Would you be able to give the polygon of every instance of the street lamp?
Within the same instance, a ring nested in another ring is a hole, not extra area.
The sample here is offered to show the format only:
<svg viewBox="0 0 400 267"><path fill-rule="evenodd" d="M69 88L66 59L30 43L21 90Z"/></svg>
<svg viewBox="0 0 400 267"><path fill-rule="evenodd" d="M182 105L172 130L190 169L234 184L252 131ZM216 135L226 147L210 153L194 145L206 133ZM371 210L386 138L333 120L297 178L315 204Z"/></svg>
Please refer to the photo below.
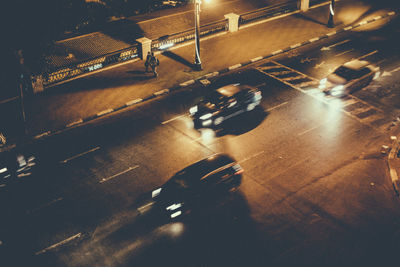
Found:
<svg viewBox="0 0 400 267"><path fill-rule="evenodd" d="M334 27L334 12L335 4L335 0L331 0L331 2L329 8L329 18L328 22L327 27L332 28Z"/></svg>
<svg viewBox="0 0 400 267"><path fill-rule="evenodd" d="M200 22L200 8L201 0L195 0L195 64L195 69L198 70L202 70L202 66L200 56L200 36L199 32Z"/></svg>

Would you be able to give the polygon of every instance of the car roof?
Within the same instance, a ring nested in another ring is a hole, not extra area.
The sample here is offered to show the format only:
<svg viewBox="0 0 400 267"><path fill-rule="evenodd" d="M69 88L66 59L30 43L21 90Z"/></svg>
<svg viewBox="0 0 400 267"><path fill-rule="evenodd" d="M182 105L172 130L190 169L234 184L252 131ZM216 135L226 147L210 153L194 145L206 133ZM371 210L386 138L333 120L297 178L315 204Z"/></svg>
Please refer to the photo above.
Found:
<svg viewBox="0 0 400 267"><path fill-rule="evenodd" d="M350 69L357 70L358 70L370 64L368 61L354 60L347 62L344 64L342 65Z"/></svg>
<svg viewBox="0 0 400 267"><path fill-rule="evenodd" d="M240 86L240 84L230 84L217 89L216 91L221 94L227 97L230 97L234 95L239 92L242 88L244 86Z"/></svg>
<svg viewBox="0 0 400 267"><path fill-rule="evenodd" d="M178 172L175 176L186 177L183 179L188 179L189 183L193 182L198 181L204 176L224 166L231 164L236 161L228 155L224 154L215 154L193 164Z"/></svg>

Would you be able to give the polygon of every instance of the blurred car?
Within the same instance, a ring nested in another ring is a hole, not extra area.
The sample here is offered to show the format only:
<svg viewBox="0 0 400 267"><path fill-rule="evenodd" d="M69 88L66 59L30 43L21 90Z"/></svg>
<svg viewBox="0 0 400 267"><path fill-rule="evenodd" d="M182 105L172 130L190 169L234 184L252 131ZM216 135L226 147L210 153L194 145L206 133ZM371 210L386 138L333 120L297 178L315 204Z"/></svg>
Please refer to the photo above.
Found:
<svg viewBox="0 0 400 267"><path fill-rule="evenodd" d="M212 196L220 195L225 192L232 192L237 190L241 183L243 170L241 166L231 157L225 154L215 154L189 166L178 172L162 186L156 189L151 192L152 203L162 215L169 219L173 219L184 214L190 213L193 209L200 208L208 201L214 198Z"/></svg>
<svg viewBox="0 0 400 267"><path fill-rule="evenodd" d="M196 105L190 108L189 113L193 119L195 128L210 127L217 126L226 120L247 111L250 111L260 104L262 98L261 91L254 87L248 85L234 84L229 84L214 91L203 99Z"/></svg>
<svg viewBox="0 0 400 267"><path fill-rule="evenodd" d="M14 152L9 151L5 151L0 154L0 184L4 184L3 185L16 180L17 178L21 178L32 175L32 170L36 164L35 157L31 155L27 156L19 153L15 154Z"/></svg>
<svg viewBox="0 0 400 267"><path fill-rule="evenodd" d="M319 88L322 89L324 93L329 94L333 96L343 96L356 90L366 86L374 79L380 76L380 71L379 67L374 66L367 61L355 60L346 63L339 67L332 73L325 78L320 81Z"/></svg>

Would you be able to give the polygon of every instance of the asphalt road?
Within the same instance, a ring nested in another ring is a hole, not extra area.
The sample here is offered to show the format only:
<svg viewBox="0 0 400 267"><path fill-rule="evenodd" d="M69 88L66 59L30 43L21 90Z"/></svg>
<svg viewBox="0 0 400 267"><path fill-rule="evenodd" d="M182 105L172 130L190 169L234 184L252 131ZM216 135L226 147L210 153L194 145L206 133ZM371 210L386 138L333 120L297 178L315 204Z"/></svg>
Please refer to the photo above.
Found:
<svg viewBox="0 0 400 267"><path fill-rule="evenodd" d="M393 42L395 35L386 34L398 30L393 25L375 32L347 34L249 67L211 81L212 87L195 87L143 105L132 111L120 114L107 121L102 121L49 138L28 148L37 155L39 168L34 175L0 189L1 214L0 231L1 266L154 266L159 265L196 266L383 266L396 263L398 259L400 214L399 201L395 196L379 149L388 139L392 122L397 115L399 53ZM238 193L226 197L182 222L162 224L156 219L138 216L137 209L141 195L160 185L176 172L192 163L216 152L230 153L245 169L243 183ZM210 88L237 82L248 83L262 89L263 99L260 108L224 123L223 131L195 130L187 113L190 106ZM340 63L366 55L365 59L377 64L384 70L383 76L349 98L337 99L326 97L316 89L316 83ZM304 81L292 82L281 78L294 72L305 74Z"/></svg>

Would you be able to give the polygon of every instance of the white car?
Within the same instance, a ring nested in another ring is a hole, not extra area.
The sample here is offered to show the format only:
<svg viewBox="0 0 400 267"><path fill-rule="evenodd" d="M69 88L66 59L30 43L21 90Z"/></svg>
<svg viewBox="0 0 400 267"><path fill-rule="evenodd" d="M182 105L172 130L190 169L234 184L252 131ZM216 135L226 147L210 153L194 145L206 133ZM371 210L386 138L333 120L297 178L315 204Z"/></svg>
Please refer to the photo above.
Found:
<svg viewBox="0 0 400 267"><path fill-rule="evenodd" d="M354 91L362 88L366 86L374 79L378 78L380 74L380 69L366 61L357 60L353 60L340 66L332 73L325 78L320 81L319 87L324 93L329 94L333 96L343 96Z"/></svg>

